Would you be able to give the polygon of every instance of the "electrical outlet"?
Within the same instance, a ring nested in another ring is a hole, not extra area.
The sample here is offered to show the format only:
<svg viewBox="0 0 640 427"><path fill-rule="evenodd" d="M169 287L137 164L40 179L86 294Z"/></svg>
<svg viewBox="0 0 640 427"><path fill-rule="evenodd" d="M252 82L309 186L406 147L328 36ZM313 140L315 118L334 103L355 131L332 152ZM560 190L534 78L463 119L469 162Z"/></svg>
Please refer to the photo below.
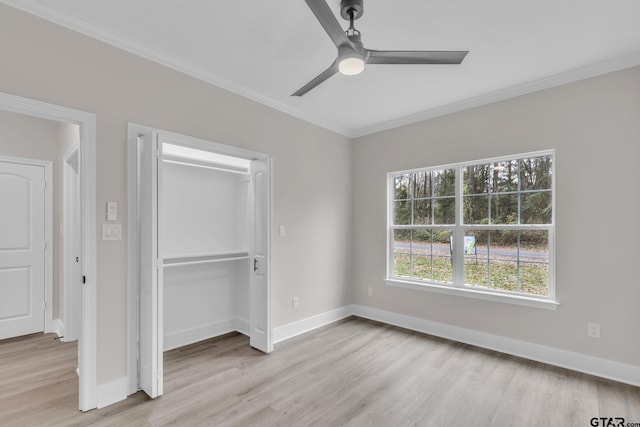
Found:
<svg viewBox="0 0 640 427"><path fill-rule="evenodd" d="M299 297L293 297L292 302L292 308L295 309L299 308Z"/></svg>
<svg viewBox="0 0 640 427"><path fill-rule="evenodd" d="M588 323L587 326L587 333L589 337L596 338L600 338L600 324L596 323Z"/></svg>
<svg viewBox="0 0 640 427"><path fill-rule="evenodd" d="M373 289L372 287L368 287L368 296L371 297L373 296Z"/></svg>

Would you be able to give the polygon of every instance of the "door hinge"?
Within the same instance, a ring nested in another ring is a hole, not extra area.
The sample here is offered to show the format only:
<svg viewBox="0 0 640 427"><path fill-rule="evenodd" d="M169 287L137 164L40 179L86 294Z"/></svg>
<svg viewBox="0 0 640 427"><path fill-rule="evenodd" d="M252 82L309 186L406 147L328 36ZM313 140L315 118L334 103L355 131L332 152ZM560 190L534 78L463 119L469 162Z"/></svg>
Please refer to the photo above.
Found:
<svg viewBox="0 0 640 427"><path fill-rule="evenodd" d="M43 244L43 250L46 250L47 246L46 241L44 241Z"/></svg>
<svg viewBox="0 0 640 427"><path fill-rule="evenodd" d="M258 264L258 260L259 259L255 258L254 259L253 271L256 272L259 268Z"/></svg>
<svg viewBox="0 0 640 427"><path fill-rule="evenodd" d="M85 284L86 284L86 277L84 274L82 277L82 283Z"/></svg>
<svg viewBox="0 0 640 427"><path fill-rule="evenodd" d="M43 181L43 189L46 189L47 187L47 181Z"/></svg>
<svg viewBox="0 0 640 427"><path fill-rule="evenodd" d="M42 306L42 310L45 311L46 311L46 301L43 301Z"/></svg>

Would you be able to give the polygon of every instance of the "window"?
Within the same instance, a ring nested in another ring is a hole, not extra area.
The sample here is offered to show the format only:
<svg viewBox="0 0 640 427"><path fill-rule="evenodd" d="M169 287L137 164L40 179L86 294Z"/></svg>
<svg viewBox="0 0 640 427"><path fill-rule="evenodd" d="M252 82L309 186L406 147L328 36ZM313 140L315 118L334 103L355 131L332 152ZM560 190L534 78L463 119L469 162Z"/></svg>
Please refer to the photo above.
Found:
<svg viewBox="0 0 640 427"><path fill-rule="evenodd" d="M542 152L393 173L389 173L388 250L388 280L402 283L506 296L553 300L555 296L554 292L552 255L554 230L553 164L554 151Z"/></svg>

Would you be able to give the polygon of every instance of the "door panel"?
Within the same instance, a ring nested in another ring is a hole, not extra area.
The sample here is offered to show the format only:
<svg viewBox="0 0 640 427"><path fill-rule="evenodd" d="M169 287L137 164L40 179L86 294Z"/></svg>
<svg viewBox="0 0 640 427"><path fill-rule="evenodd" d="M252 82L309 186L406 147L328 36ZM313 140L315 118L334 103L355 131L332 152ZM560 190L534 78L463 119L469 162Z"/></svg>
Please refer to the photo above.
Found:
<svg viewBox="0 0 640 427"><path fill-rule="evenodd" d="M251 170L252 182L251 191L253 214L253 221L252 256L254 260L250 286L250 346L267 353L273 351L271 332L270 312L271 308L270 299L270 249L269 245L270 221L270 177L268 160L259 160L251 162Z"/></svg>
<svg viewBox="0 0 640 427"><path fill-rule="evenodd" d="M3 163L3 168L0 172L0 195L3 201L3 206L0 212L0 220L3 226L2 233L2 238L0 241L0 251L9 251L30 250L32 242L31 235L31 230L33 218L31 204L33 196L32 191L33 177L21 175L25 173L29 173L28 169L23 172L21 168L30 168L31 166L7 163Z"/></svg>
<svg viewBox="0 0 640 427"><path fill-rule="evenodd" d="M6 162L0 162L0 232L0 298L0 339L44 331L45 241L44 225L45 221L45 176L43 167Z"/></svg>
<svg viewBox="0 0 640 427"><path fill-rule="evenodd" d="M1 319L5 321L22 318L30 315L32 306L31 303L31 267L20 267L18 268L4 268L0 269L0 307Z"/></svg>
<svg viewBox="0 0 640 427"><path fill-rule="evenodd" d="M162 366L163 360L162 345L162 310L161 287L162 270L158 265L158 182L159 170L157 136L156 132L150 132L138 137L138 162L139 180L138 184L139 204L138 218L139 236L139 260L140 264L139 275L139 355L140 367L139 376L140 388L153 398L162 395Z"/></svg>

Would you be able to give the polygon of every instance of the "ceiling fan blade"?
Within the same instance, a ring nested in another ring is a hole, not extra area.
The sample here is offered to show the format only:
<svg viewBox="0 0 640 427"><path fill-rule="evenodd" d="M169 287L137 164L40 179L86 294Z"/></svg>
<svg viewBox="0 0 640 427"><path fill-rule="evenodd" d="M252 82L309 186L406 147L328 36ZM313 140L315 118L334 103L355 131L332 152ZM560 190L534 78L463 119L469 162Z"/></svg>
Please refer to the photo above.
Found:
<svg viewBox="0 0 640 427"><path fill-rule="evenodd" d="M367 63L370 64L460 64L468 53L468 51L387 51L367 50L368 56Z"/></svg>
<svg viewBox="0 0 640 427"><path fill-rule="evenodd" d="M350 45L350 42L341 26L340 25L325 0L305 0L308 6L327 33L337 48L338 47L345 44Z"/></svg>
<svg viewBox="0 0 640 427"><path fill-rule="evenodd" d="M305 94L328 79L329 78L338 72L338 61L336 60L331 66L316 77L297 91L290 96L301 96Z"/></svg>

